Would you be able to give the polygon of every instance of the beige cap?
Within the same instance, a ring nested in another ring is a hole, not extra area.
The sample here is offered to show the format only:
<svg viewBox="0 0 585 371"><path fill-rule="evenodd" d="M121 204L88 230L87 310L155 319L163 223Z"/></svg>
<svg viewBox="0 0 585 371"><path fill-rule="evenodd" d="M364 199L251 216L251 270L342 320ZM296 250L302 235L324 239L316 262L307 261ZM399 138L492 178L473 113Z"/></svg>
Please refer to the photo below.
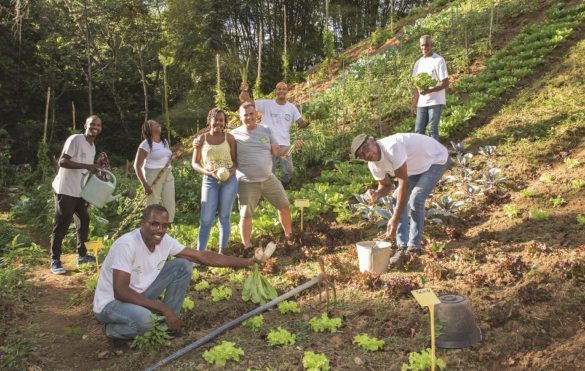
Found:
<svg viewBox="0 0 585 371"><path fill-rule="evenodd" d="M356 153L357 151L368 139L369 138L367 134L362 133L355 137L352 142L351 147L351 152L352 156L357 157Z"/></svg>

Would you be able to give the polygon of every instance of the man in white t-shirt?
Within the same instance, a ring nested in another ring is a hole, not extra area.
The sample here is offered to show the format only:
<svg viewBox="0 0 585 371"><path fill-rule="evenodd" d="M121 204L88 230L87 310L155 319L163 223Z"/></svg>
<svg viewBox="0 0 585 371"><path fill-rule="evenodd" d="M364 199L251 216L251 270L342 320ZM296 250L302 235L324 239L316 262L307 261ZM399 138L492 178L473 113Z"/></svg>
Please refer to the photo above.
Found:
<svg viewBox="0 0 585 371"><path fill-rule="evenodd" d="M240 100L254 103L256 110L262 114L262 119L261 124L267 126L272 131L277 143L282 148L291 146L290 129L294 121L301 129L306 127L311 123L302 118L300 113L296 106L287 100L288 86L285 82L280 82L276 84L276 99L253 101L249 95L248 90L248 85L244 83L241 86ZM286 188L292 178L293 170L292 154L280 157L273 156L273 166L272 171L276 173L276 165L279 164L281 169L282 175L281 181ZM295 148L300 149L303 141L295 140Z"/></svg>
<svg viewBox="0 0 585 371"><path fill-rule="evenodd" d="M153 203L144 210L139 228L127 233L114 242L102 266L93 302L93 310L98 320L106 324L106 335L114 345L123 346L116 340L129 340L148 331L152 325L150 320L153 312L162 314L169 329L177 334L181 329L181 321L178 316L192 276L193 263L221 267L248 267L257 262L254 258L240 258L187 248L165 233L169 226L169 214L163 206ZM156 299L165 291L163 302ZM168 256L176 256L173 260L167 261Z"/></svg>
<svg viewBox="0 0 585 371"><path fill-rule="evenodd" d="M425 218L425 201L448 167L450 160L447 149L435 139L424 135L413 133L403 133L393 135L377 140L364 134L359 135L352 141L351 152L353 156L368 161L368 167L379 187L375 190L369 188L364 196L372 203L388 194L392 188L390 177L394 177L398 184L395 194L394 207L394 212L387 225L387 238L395 238L398 249L391 259L389 264L400 266L409 255L419 255L421 251L422 236Z"/></svg>
<svg viewBox="0 0 585 371"><path fill-rule="evenodd" d="M413 67L412 76L415 77L421 73L428 73L432 78L438 82L434 87L424 90L413 89L413 97L411 109L411 113L416 116L415 133L425 134L427 125L429 125L429 135L438 141L439 139L439 125L442 108L446 103L446 89L449 85L449 81L447 67L444 58L437 54L432 52L432 40L430 35L425 35L420 38L420 46L423 56L417 60Z"/></svg>
<svg viewBox="0 0 585 371"><path fill-rule="evenodd" d="M66 272L60 260L62 242L69 228L72 219L74 219L77 232L78 265L95 262L95 257L88 255L85 243L88 239L90 218L87 210L88 204L81 196L81 182L84 175L88 172L95 173L100 169L94 164L94 160L96 152L94 143L95 139L102 131L102 121L98 116L92 115L85 120L84 133L69 136L64 145L59 161L59 170L52 184L54 193L55 207L54 224L51 239L51 253L52 257L51 270L54 274L62 274Z"/></svg>

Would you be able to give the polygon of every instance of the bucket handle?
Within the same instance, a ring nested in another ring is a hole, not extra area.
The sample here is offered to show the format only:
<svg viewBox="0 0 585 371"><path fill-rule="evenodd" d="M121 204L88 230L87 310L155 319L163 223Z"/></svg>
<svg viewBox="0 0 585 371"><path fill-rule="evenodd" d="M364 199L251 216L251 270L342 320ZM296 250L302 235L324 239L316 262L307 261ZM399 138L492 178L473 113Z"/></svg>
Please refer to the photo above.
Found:
<svg viewBox="0 0 585 371"><path fill-rule="evenodd" d="M88 171L82 176L80 185L83 190L89 179L89 176L94 175ZM114 189L116 187L117 181L115 175L111 172L105 169L98 170L106 173L111 177ZM98 178L99 181L105 182L100 179Z"/></svg>

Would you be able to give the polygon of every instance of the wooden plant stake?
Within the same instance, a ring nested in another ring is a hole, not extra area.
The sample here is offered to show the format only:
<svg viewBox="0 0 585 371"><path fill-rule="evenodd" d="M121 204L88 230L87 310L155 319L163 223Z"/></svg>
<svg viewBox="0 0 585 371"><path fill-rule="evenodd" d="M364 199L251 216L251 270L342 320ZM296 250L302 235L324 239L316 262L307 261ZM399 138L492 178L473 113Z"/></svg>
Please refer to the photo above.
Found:
<svg viewBox="0 0 585 371"><path fill-rule="evenodd" d="M310 201L307 199L298 199L296 200L295 201L295 206L300 208L301 210L301 231L305 230L304 229L304 208L309 206L310 205Z"/></svg>
<svg viewBox="0 0 585 371"><path fill-rule="evenodd" d="M85 244L87 248L88 249L92 251L96 260L96 265L98 276L100 271L99 263L99 259L98 255L99 251L103 248L103 241L87 241Z"/></svg>
<svg viewBox="0 0 585 371"><path fill-rule="evenodd" d="M432 351L431 356L432 362L432 366L431 370L435 371L436 367L435 346L435 325L434 310L434 306L441 303L439 299L436 295L431 289L427 288L422 289L410 291L419 304L423 307L428 307L430 314L431 338L431 349Z"/></svg>

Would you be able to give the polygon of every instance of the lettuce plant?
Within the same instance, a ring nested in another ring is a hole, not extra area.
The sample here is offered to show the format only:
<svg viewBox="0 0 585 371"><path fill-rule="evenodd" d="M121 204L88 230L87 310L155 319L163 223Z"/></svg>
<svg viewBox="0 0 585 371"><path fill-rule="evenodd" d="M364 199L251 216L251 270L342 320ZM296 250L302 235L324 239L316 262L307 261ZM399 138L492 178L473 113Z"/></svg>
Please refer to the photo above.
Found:
<svg viewBox="0 0 585 371"><path fill-rule="evenodd" d="M257 315L248 319L241 323L246 327L249 328L253 331L255 332L259 330L263 325L264 321L263 315Z"/></svg>
<svg viewBox="0 0 585 371"><path fill-rule="evenodd" d="M300 309L299 305L295 302L291 301L284 301L280 303L279 302L278 309L281 314L294 313L300 313Z"/></svg>
<svg viewBox="0 0 585 371"><path fill-rule="evenodd" d="M327 331L332 333L337 331L337 330L342 324L341 318L336 317L330 319L326 313L322 313L321 317L315 317L311 318L309 322L311 329L315 332L323 332Z"/></svg>
<svg viewBox="0 0 585 371"><path fill-rule="evenodd" d="M143 334L135 337L132 343L132 347L151 355L157 355L163 347L170 345L170 341L172 337L168 332L168 328L165 322L165 317L157 314L153 313L148 321L151 325L151 329Z"/></svg>
<svg viewBox="0 0 585 371"><path fill-rule="evenodd" d="M240 358L244 356L244 351L240 348L236 348L234 342L223 341L222 343L204 352L202 356L204 360L211 364L214 364L218 366L225 366L227 361L232 360L238 362L240 361Z"/></svg>
<svg viewBox="0 0 585 371"><path fill-rule="evenodd" d="M273 330L268 333L267 338L269 345L273 346L282 345L291 345L295 344L296 340L296 336L285 329L281 327L276 328L278 329Z"/></svg>
<svg viewBox="0 0 585 371"><path fill-rule="evenodd" d="M209 289L210 285L208 281L204 280L201 280L200 282L195 285L195 290L198 291L203 291Z"/></svg>
<svg viewBox="0 0 585 371"><path fill-rule="evenodd" d="M540 209L534 209L536 210L531 210L529 214L529 218L532 219L540 221L544 220L548 220L550 216L550 213L544 210Z"/></svg>
<svg viewBox="0 0 585 371"><path fill-rule="evenodd" d="M431 348L426 348L428 349L423 349L420 353L416 352L411 352L409 355L409 363L405 364L403 363L401 367L401 371L406 371L410 370L415 371L419 371L430 370L432 366L432 361ZM445 361L439 358L435 358L436 365L439 370L443 370L447 367Z"/></svg>
<svg viewBox="0 0 585 371"><path fill-rule="evenodd" d="M215 302L223 300L226 300L230 298L232 294L232 289L228 287L224 286L219 286L221 287L213 288L211 292L212 301Z"/></svg>
<svg viewBox="0 0 585 371"><path fill-rule="evenodd" d="M192 299L188 296L187 295L184 299L182 306L182 309L185 310L191 310L193 309L195 304Z"/></svg>
<svg viewBox="0 0 585 371"><path fill-rule="evenodd" d="M384 340L380 340L374 337L370 337L366 334L359 334L354 337L352 343L358 345L367 351L373 352L383 348L385 344Z"/></svg>
<svg viewBox="0 0 585 371"><path fill-rule="evenodd" d="M303 367L308 371L326 371L330 370L329 361L324 354L317 354L311 351L306 351L308 352L304 352L303 359Z"/></svg>

